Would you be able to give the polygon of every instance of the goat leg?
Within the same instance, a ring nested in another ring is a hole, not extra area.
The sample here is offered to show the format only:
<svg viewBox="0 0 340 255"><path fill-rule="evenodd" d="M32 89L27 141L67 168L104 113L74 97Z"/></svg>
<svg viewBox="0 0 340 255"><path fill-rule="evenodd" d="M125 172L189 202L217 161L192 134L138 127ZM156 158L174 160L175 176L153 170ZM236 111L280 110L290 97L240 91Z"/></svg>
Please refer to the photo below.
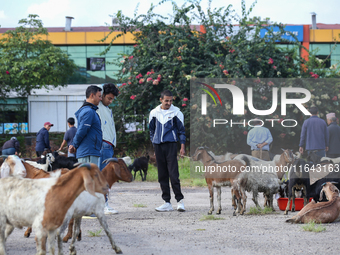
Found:
<svg viewBox="0 0 340 255"><path fill-rule="evenodd" d="M208 186L210 197L210 209L208 213L208 215L211 215L214 210L214 192L213 187L211 184L209 185Z"/></svg>
<svg viewBox="0 0 340 255"><path fill-rule="evenodd" d="M216 214L221 214L222 209L221 202L221 186L218 187L216 187L217 191L217 192L218 208Z"/></svg>
<svg viewBox="0 0 340 255"><path fill-rule="evenodd" d="M95 215L97 216L100 223L109 239L113 250L115 250L116 254L122 254L122 250L116 245L113 239L112 235L110 231L106 220L104 215L98 216L99 215Z"/></svg>
<svg viewBox="0 0 340 255"><path fill-rule="evenodd" d="M63 237L63 242L65 243L69 242L67 241L72 238L73 229L74 219L75 218L72 218L69 223L68 227L68 231L64 238Z"/></svg>
<svg viewBox="0 0 340 255"><path fill-rule="evenodd" d="M295 212L295 191L293 187L292 194L292 207L291 212Z"/></svg>
<svg viewBox="0 0 340 255"><path fill-rule="evenodd" d="M70 245L69 249L70 251L70 255L76 255L75 243L76 237L77 235L78 237L81 221L82 218L80 216L79 218L75 218L74 220L73 229L73 234Z"/></svg>
<svg viewBox="0 0 340 255"><path fill-rule="evenodd" d="M30 227L28 227L24 234L24 235L27 239L30 235L32 231L32 228Z"/></svg>
<svg viewBox="0 0 340 255"><path fill-rule="evenodd" d="M288 212L290 208L291 198L290 196L288 199L287 205L285 210L284 215L288 215Z"/></svg>

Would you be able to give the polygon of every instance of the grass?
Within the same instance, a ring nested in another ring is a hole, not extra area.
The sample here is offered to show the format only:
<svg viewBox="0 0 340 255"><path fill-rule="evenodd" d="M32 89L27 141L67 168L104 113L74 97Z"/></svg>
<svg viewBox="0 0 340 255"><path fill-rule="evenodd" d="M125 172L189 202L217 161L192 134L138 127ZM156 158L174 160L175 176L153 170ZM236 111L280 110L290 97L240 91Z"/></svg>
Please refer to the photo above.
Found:
<svg viewBox="0 0 340 255"><path fill-rule="evenodd" d="M102 231L102 229L99 230L94 232L89 230L88 232L90 237L99 237Z"/></svg>
<svg viewBox="0 0 340 255"><path fill-rule="evenodd" d="M258 207L250 207L250 209L248 213L246 214L251 215L262 215L274 213L271 207L264 207L263 209Z"/></svg>
<svg viewBox="0 0 340 255"><path fill-rule="evenodd" d="M190 170L190 164L197 164L197 162L190 162L190 158L180 158L178 161L181 186L190 187L207 187L206 182L204 178L200 177L200 175L194 175ZM152 182L157 182L158 180L158 174L157 167L151 164L149 164L146 180ZM141 177L139 173L140 172L137 172L135 181L141 181Z"/></svg>
<svg viewBox="0 0 340 255"><path fill-rule="evenodd" d="M319 224L314 221L310 221L310 222L303 226L302 225L302 229L305 231L314 232L322 232L326 230L326 227L324 227L320 224Z"/></svg>
<svg viewBox="0 0 340 255"><path fill-rule="evenodd" d="M195 229L198 231L205 231L207 229Z"/></svg>
<svg viewBox="0 0 340 255"><path fill-rule="evenodd" d="M139 208L143 208L148 207L146 205L142 204L135 204L132 206Z"/></svg>
<svg viewBox="0 0 340 255"><path fill-rule="evenodd" d="M217 217L213 215L204 215L200 220L200 221L215 220L223 220L226 218L218 217Z"/></svg>

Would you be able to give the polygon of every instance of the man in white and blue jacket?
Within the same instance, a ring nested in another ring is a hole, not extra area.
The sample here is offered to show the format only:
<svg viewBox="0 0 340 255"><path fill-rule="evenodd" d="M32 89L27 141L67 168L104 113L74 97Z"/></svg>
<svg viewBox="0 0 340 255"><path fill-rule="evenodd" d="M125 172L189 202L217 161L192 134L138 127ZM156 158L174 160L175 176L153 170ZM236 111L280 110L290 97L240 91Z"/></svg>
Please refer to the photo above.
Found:
<svg viewBox="0 0 340 255"><path fill-rule="evenodd" d="M76 153L76 157L78 160L78 162L84 162L93 163L98 165L98 161L102 144L102 138L101 121L99 116L96 110L98 109L98 105L102 98L101 91L103 90L97 86L92 85L87 88L86 93L86 100L79 110L75 113L78 123L78 128L76 133L73 139L73 145L70 145L69 150L70 153Z"/></svg>
<svg viewBox="0 0 340 255"><path fill-rule="evenodd" d="M162 192L162 197L164 201L164 204L156 208L156 211L162 212L174 210L170 202L171 196L170 192L169 177L170 179L172 188L175 195L175 199L177 200L177 211L185 211L183 200L184 197L181 191L179 176L177 156L177 141L180 141L181 145L180 153L182 157L185 153L185 142L186 140L184 124L184 117L182 112L176 107L172 105L173 97L172 93L168 90L166 90L161 93L160 101L162 103L150 112L149 121L149 125L150 137L154 147L158 170L158 179Z"/></svg>

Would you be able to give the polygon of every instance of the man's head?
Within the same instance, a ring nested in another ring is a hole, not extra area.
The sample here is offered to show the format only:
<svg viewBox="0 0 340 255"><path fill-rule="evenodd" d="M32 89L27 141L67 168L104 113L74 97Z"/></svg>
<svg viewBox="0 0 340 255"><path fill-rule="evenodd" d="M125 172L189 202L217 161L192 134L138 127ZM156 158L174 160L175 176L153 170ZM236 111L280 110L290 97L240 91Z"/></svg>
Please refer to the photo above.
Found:
<svg viewBox="0 0 340 255"><path fill-rule="evenodd" d="M118 88L113 84L111 83L105 83L103 87L103 91L102 102L104 106L107 106L111 104L114 98L118 96L119 92Z"/></svg>
<svg viewBox="0 0 340 255"><path fill-rule="evenodd" d="M54 125L49 122L45 122L44 125L44 126L49 132L50 128Z"/></svg>
<svg viewBox="0 0 340 255"><path fill-rule="evenodd" d="M328 125L333 122L336 122L337 120L336 115L335 117L335 113L328 113L327 115L326 113L327 123Z"/></svg>
<svg viewBox="0 0 340 255"><path fill-rule="evenodd" d="M67 124L68 122L69 126L74 126L75 122L75 119L72 117L71 117L67 119Z"/></svg>
<svg viewBox="0 0 340 255"><path fill-rule="evenodd" d="M170 108L173 101L173 97L172 93L168 90L163 90L165 91L161 92L160 103L161 101L161 109L166 110L168 110Z"/></svg>
<svg viewBox="0 0 340 255"><path fill-rule="evenodd" d="M102 97L101 93L102 89L99 87L94 85L90 85L86 90L86 101L93 104L97 106L102 99Z"/></svg>
<svg viewBox="0 0 340 255"><path fill-rule="evenodd" d="M309 110L312 115L317 115L318 111L318 108L314 106L312 106Z"/></svg>

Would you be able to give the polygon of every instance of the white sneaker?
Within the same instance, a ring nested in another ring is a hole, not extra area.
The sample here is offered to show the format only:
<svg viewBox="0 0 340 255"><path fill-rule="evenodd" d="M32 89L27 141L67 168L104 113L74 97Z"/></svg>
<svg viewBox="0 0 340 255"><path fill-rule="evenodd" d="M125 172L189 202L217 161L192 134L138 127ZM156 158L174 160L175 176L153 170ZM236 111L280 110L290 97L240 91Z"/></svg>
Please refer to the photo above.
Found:
<svg viewBox="0 0 340 255"><path fill-rule="evenodd" d="M167 202L164 203L164 204L154 209L157 211L160 212L174 211L173 210L171 203Z"/></svg>
<svg viewBox="0 0 340 255"><path fill-rule="evenodd" d="M184 202L183 204L183 199L179 201L177 205L177 210L181 212L184 212L185 211Z"/></svg>
<svg viewBox="0 0 340 255"><path fill-rule="evenodd" d="M118 214L118 212L119 211L115 210L108 205L108 201L107 203L106 201L104 209L104 214L108 215L111 214Z"/></svg>

